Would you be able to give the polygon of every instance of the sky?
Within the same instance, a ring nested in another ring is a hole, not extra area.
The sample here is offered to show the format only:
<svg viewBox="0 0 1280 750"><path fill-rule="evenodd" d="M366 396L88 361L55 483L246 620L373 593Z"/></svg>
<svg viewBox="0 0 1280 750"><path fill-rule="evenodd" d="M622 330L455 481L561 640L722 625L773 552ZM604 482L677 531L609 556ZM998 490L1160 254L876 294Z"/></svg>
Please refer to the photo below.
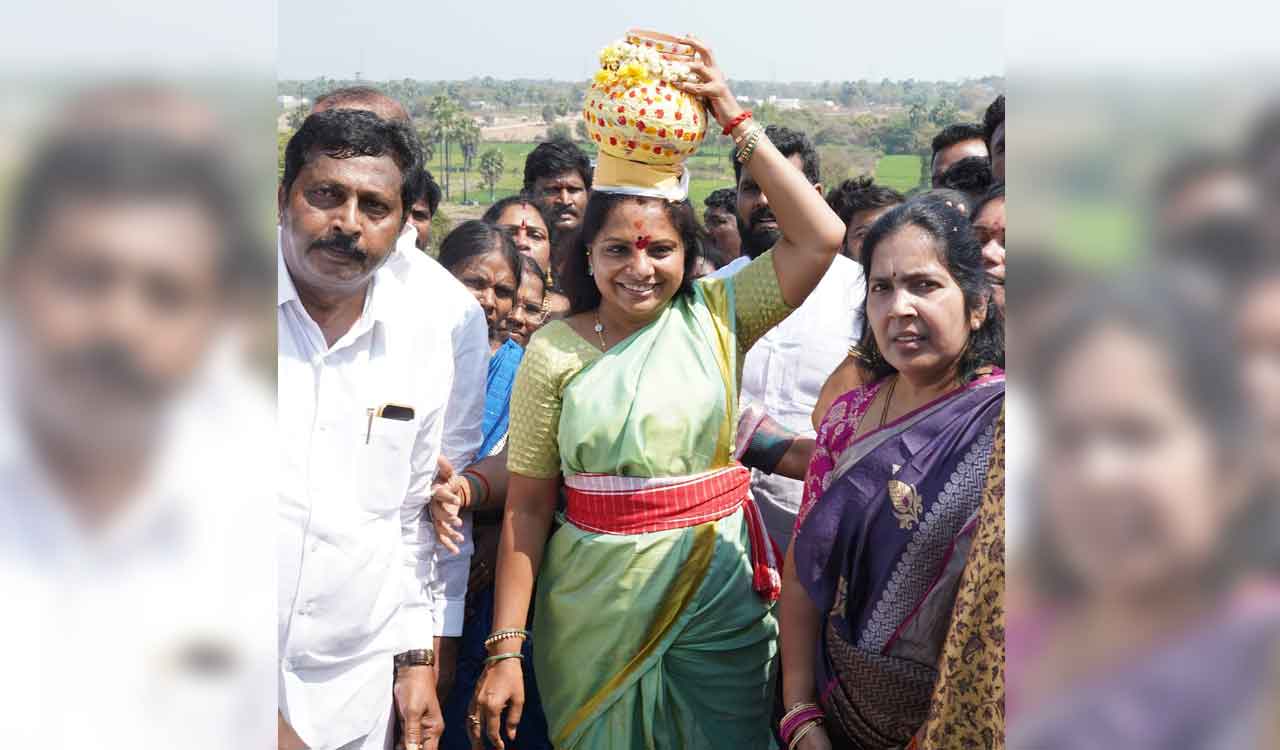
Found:
<svg viewBox="0 0 1280 750"><path fill-rule="evenodd" d="M956 80L1004 73L1004 2L903 2L891 0L649 0L554 3L507 0L279 0L276 73L280 79L352 78L358 69L366 80L400 79L449 80L477 77L584 80L594 73L596 52L632 27L696 35L708 42L727 76L743 80L804 81L879 79Z"/></svg>

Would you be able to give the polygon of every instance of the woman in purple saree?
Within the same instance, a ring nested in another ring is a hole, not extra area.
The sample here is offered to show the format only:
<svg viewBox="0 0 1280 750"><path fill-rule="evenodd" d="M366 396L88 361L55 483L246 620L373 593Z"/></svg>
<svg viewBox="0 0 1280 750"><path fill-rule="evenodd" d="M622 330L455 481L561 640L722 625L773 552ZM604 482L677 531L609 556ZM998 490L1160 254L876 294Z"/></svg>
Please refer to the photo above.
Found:
<svg viewBox="0 0 1280 750"><path fill-rule="evenodd" d="M837 398L821 424L784 576L782 603L783 699L787 711L780 729L790 748L897 748L909 745L926 719L958 585L973 540L1004 397L1002 318L989 301L990 287L982 271L981 249L962 214L926 196L909 202L880 218L867 237L861 258L868 277L867 330L858 354L871 382Z"/></svg>

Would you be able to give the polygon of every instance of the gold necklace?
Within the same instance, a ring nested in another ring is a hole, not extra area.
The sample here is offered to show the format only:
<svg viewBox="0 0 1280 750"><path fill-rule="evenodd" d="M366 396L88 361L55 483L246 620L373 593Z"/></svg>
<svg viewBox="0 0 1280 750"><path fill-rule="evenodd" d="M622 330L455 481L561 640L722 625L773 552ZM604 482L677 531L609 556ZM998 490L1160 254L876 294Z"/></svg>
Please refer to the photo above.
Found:
<svg viewBox="0 0 1280 750"><path fill-rule="evenodd" d="M889 387L887 392L884 406L882 410L879 426L884 427L886 423L893 394L900 375L895 375Z"/></svg>
<svg viewBox="0 0 1280 750"><path fill-rule="evenodd" d="M603 350L607 350L607 346L604 331L604 326L600 319L598 308L594 312L594 317L595 321L594 330L599 337L601 349Z"/></svg>

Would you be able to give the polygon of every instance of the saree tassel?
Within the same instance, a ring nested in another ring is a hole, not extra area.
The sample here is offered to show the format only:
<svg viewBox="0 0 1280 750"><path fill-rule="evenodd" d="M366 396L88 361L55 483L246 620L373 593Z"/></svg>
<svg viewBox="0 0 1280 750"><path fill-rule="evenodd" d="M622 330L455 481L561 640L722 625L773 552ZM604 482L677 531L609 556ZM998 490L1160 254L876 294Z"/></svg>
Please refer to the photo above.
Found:
<svg viewBox="0 0 1280 750"><path fill-rule="evenodd" d="M766 601L773 602L781 596L781 581L779 561L781 557L780 552L770 536L766 533L763 519L753 498L748 498L744 504L744 511L746 518L751 546L751 555L753 567L753 587Z"/></svg>

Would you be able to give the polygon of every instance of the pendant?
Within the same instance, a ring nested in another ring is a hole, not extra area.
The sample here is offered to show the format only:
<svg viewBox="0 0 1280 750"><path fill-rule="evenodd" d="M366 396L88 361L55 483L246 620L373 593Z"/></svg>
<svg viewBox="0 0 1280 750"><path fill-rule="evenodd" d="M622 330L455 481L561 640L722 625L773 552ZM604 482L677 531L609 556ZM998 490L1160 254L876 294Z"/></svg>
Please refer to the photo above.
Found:
<svg viewBox="0 0 1280 750"><path fill-rule="evenodd" d="M594 327L594 331L597 333L601 333L604 329L603 324L597 322Z"/></svg>

